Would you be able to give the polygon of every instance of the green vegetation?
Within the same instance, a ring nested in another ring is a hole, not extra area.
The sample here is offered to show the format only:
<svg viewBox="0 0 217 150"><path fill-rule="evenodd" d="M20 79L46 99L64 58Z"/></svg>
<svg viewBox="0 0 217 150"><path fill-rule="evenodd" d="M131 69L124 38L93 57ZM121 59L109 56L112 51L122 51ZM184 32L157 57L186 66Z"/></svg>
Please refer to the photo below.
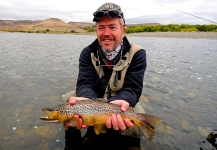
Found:
<svg viewBox="0 0 217 150"><path fill-rule="evenodd" d="M217 32L217 25L212 25L214 24L208 25L192 25L184 24L180 25L174 24L169 24L167 25L136 25L128 26L126 32L127 33L147 32ZM93 32L95 31L95 27L93 26L90 26L82 28L88 32Z"/></svg>
<svg viewBox="0 0 217 150"><path fill-rule="evenodd" d="M217 32L217 25L212 25L214 24L208 25L192 25L184 24L180 25L174 24L169 24L167 25L142 25L128 26L126 32L127 33L145 32Z"/></svg>
<svg viewBox="0 0 217 150"><path fill-rule="evenodd" d="M71 29L70 33L76 33L76 31L72 30Z"/></svg>
<svg viewBox="0 0 217 150"><path fill-rule="evenodd" d="M208 25L196 25L180 24L182 25L174 24L163 25L157 24L159 25L128 25L126 31L126 33L130 33L147 32L217 32L217 25L212 24ZM75 34L79 33L74 30L56 31L48 28L44 30L12 30L8 29L2 30L1 31L12 32L16 32L33 33L61 33L59 34L68 33L75 33ZM88 33L93 32L95 32L95 26L87 26L80 28Z"/></svg>
<svg viewBox="0 0 217 150"><path fill-rule="evenodd" d="M81 28L85 30L88 32L94 32L95 31L95 27L93 26L89 26Z"/></svg>

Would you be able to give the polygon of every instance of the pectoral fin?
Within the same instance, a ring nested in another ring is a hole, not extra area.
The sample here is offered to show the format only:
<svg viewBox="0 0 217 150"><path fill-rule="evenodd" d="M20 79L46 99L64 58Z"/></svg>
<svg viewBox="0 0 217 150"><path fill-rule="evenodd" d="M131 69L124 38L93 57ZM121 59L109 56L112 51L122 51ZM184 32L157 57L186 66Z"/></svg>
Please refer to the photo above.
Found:
<svg viewBox="0 0 217 150"><path fill-rule="evenodd" d="M71 119L67 120L68 121L64 123L64 130L67 130L69 126L76 127L78 122L77 119L78 118L72 117Z"/></svg>
<svg viewBox="0 0 217 150"><path fill-rule="evenodd" d="M97 135L101 133L106 133L106 129L107 130L105 126L103 125L94 125L94 128L95 132Z"/></svg>

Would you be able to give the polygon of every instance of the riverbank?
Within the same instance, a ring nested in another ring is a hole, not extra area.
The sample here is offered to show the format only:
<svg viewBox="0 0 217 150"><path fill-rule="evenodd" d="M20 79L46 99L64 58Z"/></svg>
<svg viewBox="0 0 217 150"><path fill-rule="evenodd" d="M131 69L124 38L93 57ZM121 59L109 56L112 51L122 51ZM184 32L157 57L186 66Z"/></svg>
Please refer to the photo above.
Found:
<svg viewBox="0 0 217 150"><path fill-rule="evenodd" d="M165 38L183 38L200 39L210 39L217 40L217 32L141 32L139 33L131 33L125 35L127 36L131 36L144 37L148 37ZM94 32L76 33L66 33L51 32L41 33L43 34L67 34L84 35L91 35L95 36L97 34ZM0 33L5 33L5 31L0 31ZM24 32L27 33L29 32Z"/></svg>
<svg viewBox="0 0 217 150"><path fill-rule="evenodd" d="M129 33L125 35L127 36L144 37L148 37L165 38L183 38L200 39L210 39L217 40L217 32L142 32L138 33ZM92 33L80 33L78 34L85 35L96 35L95 32L90 32Z"/></svg>
<svg viewBox="0 0 217 150"><path fill-rule="evenodd" d="M142 32L141 33L137 33L125 34L128 36L132 36L147 37L151 37L168 38L183 38L200 39L212 39L217 40L217 32Z"/></svg>

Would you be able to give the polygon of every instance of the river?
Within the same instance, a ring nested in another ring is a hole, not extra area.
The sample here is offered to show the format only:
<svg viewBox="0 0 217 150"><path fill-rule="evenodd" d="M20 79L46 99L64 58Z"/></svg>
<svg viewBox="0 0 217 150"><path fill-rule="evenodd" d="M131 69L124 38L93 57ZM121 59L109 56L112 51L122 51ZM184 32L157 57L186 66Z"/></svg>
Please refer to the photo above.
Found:
<svg viewBox="0 0 217 150"><path fill-rule="evenodd" d="M53 106L61 102L61 96L67 92L75 89L75 85L78 72L78 61L79 55L82 49L93 41L96 37L92 35L50 34L7 33L2 32L0 35L0 112L1 119L0 126L0 149L5 150L37 149L50 150L64 149L65 142L63 126L60 124L50 124L40 120L39 116L44 115L41 109L49 106ZM148 66L145 74L144 85L141 102L146 112L162 118L164 124L155 129L155 137L151 142L143 139L141 144L144 149L162 150L201 149L205 150L214 149L210 143L206 140L207 135L217 129L217 40L205 39L171 38L145 37L129 36L129 40L133 40L143 47L147 53L147 62Z"/></svg>

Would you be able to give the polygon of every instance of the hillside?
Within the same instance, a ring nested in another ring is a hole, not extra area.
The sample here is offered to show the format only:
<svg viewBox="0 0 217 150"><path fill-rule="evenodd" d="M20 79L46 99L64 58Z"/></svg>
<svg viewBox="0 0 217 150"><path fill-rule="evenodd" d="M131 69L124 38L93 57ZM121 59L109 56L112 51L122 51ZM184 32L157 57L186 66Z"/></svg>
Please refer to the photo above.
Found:
<svg viewBox="0 0 217 150"><path fill-rule="evenodd" d="M19 32L41 32L48 33L46 32L55 33L82 33L89 32L86 30L91 29L92 29L91 31L94 31L93 28L94 24L95 23L79 22L70 22L66 23L63 21L57 18L48 18L50 19L42 20L38 20L34 21L30 20L0 20L0 31ZM160 25L157 23L151 23L149 24L127 24L126 26L128 27L134 25Z"/></svg>
<svg viewBox="0 0 217 150"><path fill-rule="evenodd" d="M51 19L33 21L29 20L0 20L0 31L14 31L33 32L41 32L45 31L54 32L75 32L82 33L86 32L83 28L94 25L90 23L71 22L67 23L66 23L59 19L55 18L49 18Z"/></svg>
<svg viewBox="0 0 217 150"><path fill-rule="evenodd" d="M77 27L82 29L83 28L87 27L91 27L95 24L93 23L79 22L68 22L68 24L73 25Z"/></svg>

